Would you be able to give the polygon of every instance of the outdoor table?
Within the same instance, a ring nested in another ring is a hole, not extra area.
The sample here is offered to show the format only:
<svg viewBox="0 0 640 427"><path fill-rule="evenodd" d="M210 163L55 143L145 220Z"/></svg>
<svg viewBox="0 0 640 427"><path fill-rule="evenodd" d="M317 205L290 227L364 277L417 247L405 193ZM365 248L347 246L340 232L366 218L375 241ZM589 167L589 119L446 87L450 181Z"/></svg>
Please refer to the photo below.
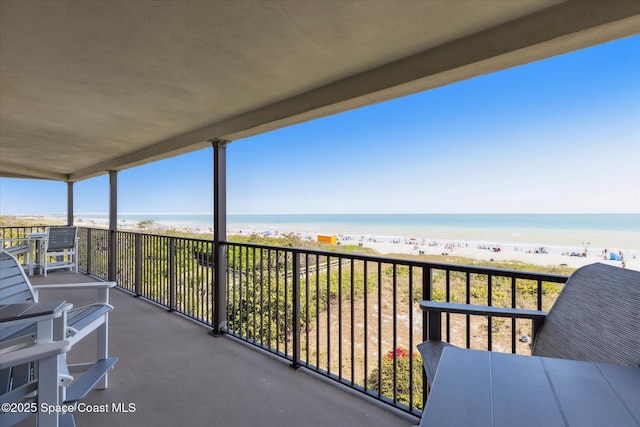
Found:
<svg viewBox="0 0 640 427"><path fill-rule="evenodd" d="M541 357L472 350L451 347L444 349L421 422L419 426L542 426L546 427L559 426L640 426L640 367L632 367Z"/></svg>
<svg viewBox="0 0 640 427"><path fill-rule="evenodd" d="M29 263L29 275L34 275L34 267L37 267L39 275L41 272L41 264L43 255L42 252L42 244L47 235L47 232L32 232L26 234L29 244L29 251L30 257L33 252L33 245L35 241L35 262L31 261Z"/></svg>
<svg viewBox="0 0 640 427"><path fill-rule="evenodd" d="M62 309L66 303L65 301L53 301L51 302L33 302L27 303L5 304L0 304L0 327L5 327L20 323L24 323L24 319L28 319L32 322L38 322L44 320L51 320L60 316Z"/></svg>

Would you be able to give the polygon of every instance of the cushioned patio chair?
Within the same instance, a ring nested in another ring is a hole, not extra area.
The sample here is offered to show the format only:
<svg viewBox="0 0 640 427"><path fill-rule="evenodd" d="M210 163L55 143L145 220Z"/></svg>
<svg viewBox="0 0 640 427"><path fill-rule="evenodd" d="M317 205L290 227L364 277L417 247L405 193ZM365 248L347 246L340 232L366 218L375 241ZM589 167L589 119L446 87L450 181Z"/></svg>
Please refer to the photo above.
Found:
<svg viewBox="0 0 640 427"><path fill-rule="evenodd" d="M44 243L42 258L42 269L46 278L49 270L60 269L66 269L78 271L77 248L78 239L77 238L77 227L73 226L58 226L47 228Z"/></svg>
<svg viewBox="0 0 640 427"><path fill-rule="evenodd" d="M640 366L640 272L599 263L578 268L570 277L548 313L537 311L424 301L420 303L420 308L428 313L428 340L417 346L422 356L429 387L431 386L443 348L451 344L440 341L442 313L454 313L487 316L531 319L533 323L532 355L621 365Z"/></svg>
<svg viewBox="0 0 640 427"><path fill-rule="evenodd" d="M64 366L61 370L68 370L69 374L84 373L66 390L65 403L76 402L83 397L95 386L102 388L107 388L107 373L118 360L114 357L108 357L108 318L113 306L109 304L108 290L117 284L113 282L100 282L65 284L50 284L33 287L23 269L15 257L5 251L0 251L0 304L12 304L38 302L38 292L50 291L95 289L99 295L97 303L82 307L65 310L64 315L54 321L53 340L68 340L71 347L95 330L97 334L97 355L95 361ZM26 322L8 327L0 327L0 349L18 348L35 344L37 336L37 324ZM5 379L10 374L4 373Z"/></svg>

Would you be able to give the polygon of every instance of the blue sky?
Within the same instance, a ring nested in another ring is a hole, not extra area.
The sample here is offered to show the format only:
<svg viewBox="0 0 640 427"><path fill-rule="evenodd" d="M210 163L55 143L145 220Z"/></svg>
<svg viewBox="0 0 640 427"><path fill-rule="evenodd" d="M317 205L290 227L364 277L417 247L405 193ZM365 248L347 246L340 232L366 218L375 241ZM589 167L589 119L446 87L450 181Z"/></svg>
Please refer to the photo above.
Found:
<svg viewBox="0 0 640 427"><path fill-rule="evenodd" d="M391 101L240 140L228 145L228 213L640 213L640 35ZM120 172L118 208L120 213L212 213L212 149L207 149ZM0 182L0 213L64 213L66 209L66 183L2 178ZM75 183L75 213L108 211L108 176L103 176Z"/></svg>

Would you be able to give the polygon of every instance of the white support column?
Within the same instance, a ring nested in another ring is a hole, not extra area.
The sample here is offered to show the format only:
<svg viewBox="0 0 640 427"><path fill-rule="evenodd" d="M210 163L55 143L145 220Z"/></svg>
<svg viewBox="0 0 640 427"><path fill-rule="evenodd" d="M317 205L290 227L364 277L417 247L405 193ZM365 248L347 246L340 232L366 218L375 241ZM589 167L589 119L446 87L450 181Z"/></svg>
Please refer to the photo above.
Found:
<svg viewBox="0 0 640 427"><path fill-rule="evenodd" d="M214 149L214 267L215 271L214 275L213 306L213 324L214 328L212 332L215 335L220 335L224 333L226 329L226 293L227 289L226 276L226 247L223 243L227 240L226 203L226 146L230 141L217 138L210 141Z"/></svg>

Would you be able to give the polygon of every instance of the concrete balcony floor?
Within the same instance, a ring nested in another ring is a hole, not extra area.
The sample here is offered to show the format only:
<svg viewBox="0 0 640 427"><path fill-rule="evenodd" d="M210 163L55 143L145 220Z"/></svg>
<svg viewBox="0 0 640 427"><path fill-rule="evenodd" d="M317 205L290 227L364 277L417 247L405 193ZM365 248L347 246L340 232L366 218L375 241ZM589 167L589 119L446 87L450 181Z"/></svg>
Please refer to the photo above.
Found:
<svg viewBox="0 0 640 427"><path fill-rule="evenodd" d="M119 361L109 375L109 387L105 390L94 390L82 401L88 404L108 406L111 411L111 404L135 404L135 413L75 413L76 424L81 427L146 426L264 426L331 426L406 427L417 423L418 419L375 401L303 369L295 370L285 361L229 337L213 337L207 334L208 328L117 289L110 291L111 303L116 307L110 316L110 355L119 357ZM39 300L65 300L77 307L95 300L95 292L42 292ZM32 284L87 282L92 278L81 273L53 272L47 277L31 276ZM88 361L95 356L95 338L92 334L72 349L68 356L70 362Z"/></svg>

